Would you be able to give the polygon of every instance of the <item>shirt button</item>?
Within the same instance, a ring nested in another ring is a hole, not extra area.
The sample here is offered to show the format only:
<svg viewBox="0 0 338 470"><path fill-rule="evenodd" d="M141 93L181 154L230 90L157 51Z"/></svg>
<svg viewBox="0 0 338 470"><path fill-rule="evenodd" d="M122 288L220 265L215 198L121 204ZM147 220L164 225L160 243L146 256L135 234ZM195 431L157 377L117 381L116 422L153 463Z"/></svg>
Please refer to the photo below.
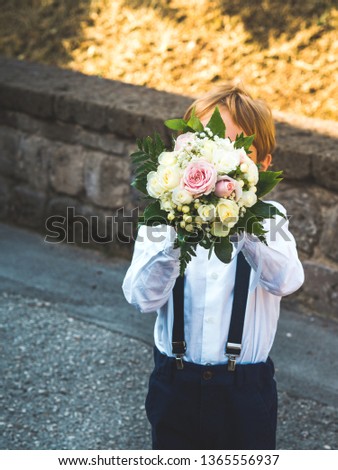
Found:
<svg viewBox="0 0 338 470"><path fill-rule="evenodd" d="M218 274L216 272L212 272L211 274L211 278L215 280L218 278Z"/></svg>
<svg viewBox="0 0 338 470"><path fill-rule="evenodd" d="M213 374L212 371L208 370L207 370L203 372L203 377L206 381L207 380L211 378Z"/></svg>

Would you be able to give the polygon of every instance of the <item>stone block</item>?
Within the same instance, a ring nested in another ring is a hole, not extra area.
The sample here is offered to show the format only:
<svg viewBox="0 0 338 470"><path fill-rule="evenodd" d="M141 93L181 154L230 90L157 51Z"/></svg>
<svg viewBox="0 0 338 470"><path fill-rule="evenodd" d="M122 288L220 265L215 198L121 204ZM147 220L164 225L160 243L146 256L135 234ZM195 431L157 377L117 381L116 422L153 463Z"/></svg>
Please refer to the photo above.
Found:
<svg viewBox="0 0 338 470"><path fill-rule="evenodd" d="M295 186L281 182L270 194L265 197L265 200L275 200L284 205L290 218L289 227L296 240L298 249L308 255L312 255L319 241L323 225L323 220L320 201L308 186L302 185Z"/></svg>
<svg viewBox="0 0 338 470"><path fill-rule="evenodd" d="M129 250L130 238L126 237L126 226L123 233L118 231L121 229L120 220L115 211L108 211L89 204L82 204L73 198L56 196L49 201L47 209L48 220L45 232L49 243L74 243L84 248L93 248L110 253L118 254L118 245L127 252Z"/></svg>
<svg viewBox="0 0 338 470"><path fill-rule="evenodd" d="M9 209L9 205L11 198L12 186L13 182L8 178L3 178L5 177L0 176L0 219L4 221L7 217Z"/></svg>
<svg viewBox="0 0 338 470"><path fill-rule="evenodd" d="M283 144L277 146L273 155L273 163L270 169L274 171L283 170L283 176L288 180L303 180L311 177L312 154L293 147L283 142Z"/></svg>
<svg viewBox="0 0 338 470"><path fill-rule="evenodd" d="M5 84L1 84L0 89L0 102L2 107L13 110L44 118L51 118L53 115L53 94L44 89L34 89L27 87L25 83L18 84L7 83Z"/></svg>
<svg viewBox="0 0 338 470"><path fill-rule="evenodd" d="M338 263L338 244L337 240L338 234L338 207L334 207L327 212L323 226L323 233L320 242L320 247L322 252L329 258Z"/></svg>
<svg viewBox="0 0 338 470"><path fill-rule="evenodd" d="M129 160L118 157L114 157L100 152L88 152L85 167L85 188L87 197L89 201L99 206L112 209L122 207L129 199L130 188L129 175Z"/></svg>
<svg viewBox="0 0 338 470"><path fill-rule="evenodd" d="M328 265L322 263L316 260L307 260L303 262L305 277L305 281L299 292L287 297L287 300L296 307L301 307L302 310L313 312L327 317L331 317L337 320L338 318L338 292L337 288L338 284L338 266Z"/></svg>
<svg viewBox="0 0 338 470"><path fill-rule="evenodd" d="M317 158L313 158L313 167L312 169L313 177L316 183L326 188L338 192L338 154L337 150L338 146L338 139L335 145L330 148L325 149L320 155L317 155Z"/></svg>
<svg viewBox="0 0 338 470"><path fill-rule="evenodd" d="M13 188L12 194L12 198L10 202L9 213L9 219L17 224L39 229L43 229L45 221L44 212L46 201L46 197L45 193L33 190L28 185L18 185Z"/></svg>
<svg viewBox="0 0 338 470"><path fill-rule="evenodd" d="M58 94L55 98L54 110L56 118L62 121L73 122L92 129L97 130L103 129L106 125L106 107L101 103L97 103L96 102L84 97L80 99L71 94Z"/></svg>
<svg viewBox="0 0 338 470"><path fill-rule="evenodd" d="M85 151L81 146L64 144L52 142L46 152L50 163L49 176L49 180L53 189L58 192L74 196L80 194L84 187L84 173Z"/></svg>
<svg viewBox="0 0 338 470"><path fill-rule="evenodd" d="M49 166L48 153L50 142L38 136L23 134L19 142L18 151L16 155L17 160L16 167L17 167L16 174L23 180L28 182L33 189L42 190L46 190L48 186L48 170Z"/></svg>
<svg viewBox="0 0 338 470"><path fill-rule="evenodd" d="M5 127L0 127L0 173L5 176L16 177L18 176L17 161L17 156L19 144L22 134L18 131L10 127L3 126Z"/></svg>

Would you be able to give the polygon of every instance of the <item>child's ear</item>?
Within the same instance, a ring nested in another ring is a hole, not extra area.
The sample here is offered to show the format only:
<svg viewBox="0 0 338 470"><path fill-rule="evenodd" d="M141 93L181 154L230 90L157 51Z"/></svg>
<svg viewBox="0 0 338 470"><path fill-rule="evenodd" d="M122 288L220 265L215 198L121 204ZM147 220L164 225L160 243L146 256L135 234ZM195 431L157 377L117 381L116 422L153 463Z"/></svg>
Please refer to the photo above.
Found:
<svg viewBox="0 0 338 470"><path fill-rule="evenodd" d="M270 165L272 161L272 156L271 154L267 154L264 159L259 162L261 164L260 169L260 171L266 171Z"/></svg>

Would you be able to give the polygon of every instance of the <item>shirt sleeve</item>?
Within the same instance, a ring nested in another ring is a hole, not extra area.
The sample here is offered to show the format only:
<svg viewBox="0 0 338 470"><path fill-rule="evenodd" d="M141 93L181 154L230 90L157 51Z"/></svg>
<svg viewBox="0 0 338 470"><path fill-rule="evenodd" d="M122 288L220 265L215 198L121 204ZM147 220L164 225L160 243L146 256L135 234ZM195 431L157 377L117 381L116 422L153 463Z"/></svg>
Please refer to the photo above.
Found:
<svg viewBox="0 0 338 470"><path fill-rule="evenodd" d="M274 219L265 219L263 225L267 231L266 235L267 245L262 242L255 235L245 233L242 250L245 257L255 272L256 280L264 289L273 294L282 297L290 294L299 289L304 282L304 272L303 267L299 259L295 240L289 229L289 220L277 215ZM267 201L275 206L286 215L286 209L280 204L273 201Z"/></svg>
<svg viewBox="0 0 338 470"><path fill-rule="evenodd" d="M122 286L123 293L127 301L143 313L156 311L166 303L174 286L176 279L179 274L179 260L180 250L173 246L176 235L175 229L171 226L163 224L159 225L153 226L140 225L135 242L133 255L131 264L126 273Z"/></svg>

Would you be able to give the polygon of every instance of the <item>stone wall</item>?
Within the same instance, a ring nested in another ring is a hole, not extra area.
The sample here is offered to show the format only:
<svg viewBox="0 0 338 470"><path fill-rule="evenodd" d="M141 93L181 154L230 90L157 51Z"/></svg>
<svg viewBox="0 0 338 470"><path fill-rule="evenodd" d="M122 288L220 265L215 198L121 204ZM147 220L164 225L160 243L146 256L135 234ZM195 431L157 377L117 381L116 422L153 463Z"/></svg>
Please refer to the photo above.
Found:
<svg viewBox="0 0 338 470"><path fill-rule="evenodd" d="M128 156L135 147L135 138L159 131L169 145L172 133L162 125L164 119L181 116L191 102L190 98L101 78L88 76L68 70L0 57L0 219L6 221L38 230L46 235L50 233L52 220L54 225L65 229L55 241L63 240L66 232L69 242L106 250L108 254L130 256L132 251L130 236L135 233L136 208L143 202L130 185L133 172ZM338 220L338 166L337 145L338 127L336 123L307 119L276 113L278 146L274 155L274 169L284 169L285 179L272 196L285 205L291 218L290 227L296 238L306 275L306 283L298 292L283 299L284 304L308 312L312 312L338 319L338 246L336 239Z"/></svg>

